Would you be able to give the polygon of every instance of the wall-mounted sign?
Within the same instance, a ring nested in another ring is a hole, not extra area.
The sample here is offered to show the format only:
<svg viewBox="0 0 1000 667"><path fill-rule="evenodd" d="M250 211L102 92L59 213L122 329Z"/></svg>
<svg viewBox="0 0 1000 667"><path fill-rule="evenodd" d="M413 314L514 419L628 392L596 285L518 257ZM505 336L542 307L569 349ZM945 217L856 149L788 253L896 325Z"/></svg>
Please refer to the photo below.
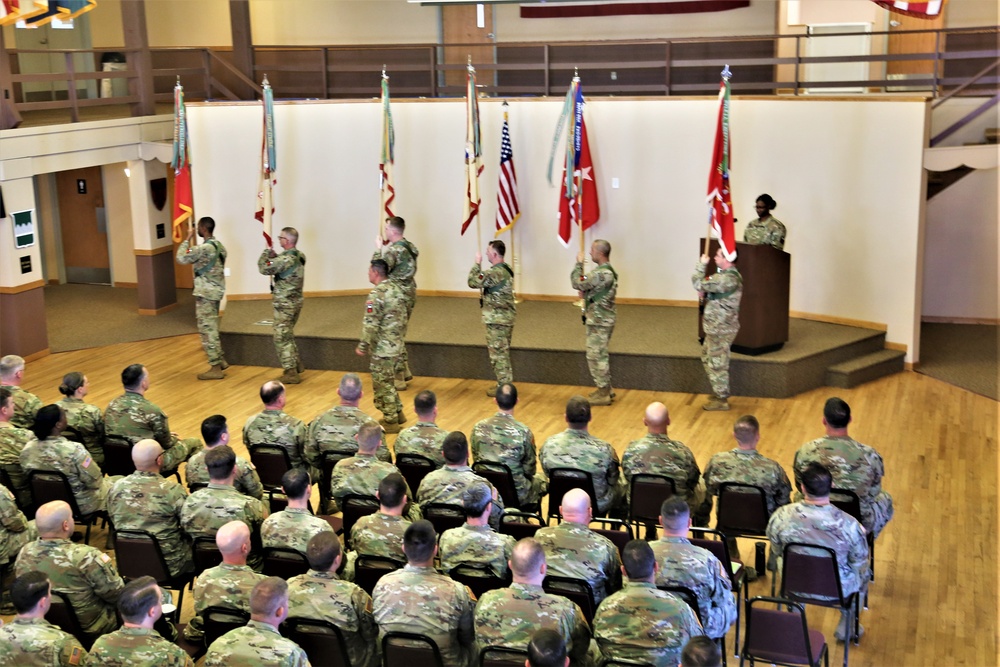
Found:
<svg viewBox="0 0 1000 667"><path fill-rule="evenodd" d="M85 179L77 179L77 188L78 194L87 194L87 185Z"/></svg>
<svg viewBox="0 0 1000 667"><path fill-rule="evenodd" d="M20 263L21 273L24 274L30 273L32 269L31 257L27 255L19 257Z"/></svg>
<svg viewBox="0 0 1000 667"><path fill-rule="evenodd" d="M16 249L20 249L29 247L35 245L35 227L33 219L33 210L26 210L12 213L14 240Z"/></svg>

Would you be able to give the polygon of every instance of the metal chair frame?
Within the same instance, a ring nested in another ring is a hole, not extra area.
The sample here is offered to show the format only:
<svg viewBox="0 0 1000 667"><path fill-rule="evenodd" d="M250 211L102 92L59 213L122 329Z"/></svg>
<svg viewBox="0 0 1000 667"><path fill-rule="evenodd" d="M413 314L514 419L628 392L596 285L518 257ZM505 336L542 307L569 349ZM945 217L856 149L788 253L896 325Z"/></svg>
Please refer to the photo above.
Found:
<svg viewBox="0 0 1000 667"><path fill-rule="evenodd" d="M740 654L740 667L744 665L744 660L749 660L752 666L757 659L770 664L785 665L793 667L807 663L810 667L820 667L820 657L825 667L829 667L829 648L824 637L817 631L823 642L821 650L814 662L812 658L813 654L812 641L814 632L809 629L804 605L789 599L764 596L758 596L746 601L746 626L745 642ZM791 625L790 616L797 616L801 619L802 637L804 645L804 652L808 659L803 662L783 662L777 659L774 654L762 655L753 655L751 648L751 643L753 639L754 616L764 612L769 616L779 620L783 614L786 618L781 620ZM776 610L757 610L756 615L753 607L756 603L767 604L775 604L780 608ZM780 611L781 606L786 607L790 611Z"/></svg>
<svg viewBox="0 0 1000 667"><path fill-rule="evenodd" d="M331 667L352 667L345 639L340 628L328 621L301 617L288 617L281 626L283 635L297 644L305 651L311 663L315 665L327 665ZM330 636L336 643L336 647L331 646ZM302 628L312 628L306 631Z"/></svg>
<svg viewBox="0 0 1000 667"><path fill-rule="evenodd" d="M423 667L445 667L439 648L434 640L422 634L403 632L386 632L382 640L383 667L412 667L416 665ZM396 646L393 651L393 640L417 641L429 645L422 648ZM424 661L425 656L414 662L407 662L408 658L413 658L413 653L430 651L434 660L433 664ZM397 660L395 654L399 650L409 655L402 656Z"/></svg>

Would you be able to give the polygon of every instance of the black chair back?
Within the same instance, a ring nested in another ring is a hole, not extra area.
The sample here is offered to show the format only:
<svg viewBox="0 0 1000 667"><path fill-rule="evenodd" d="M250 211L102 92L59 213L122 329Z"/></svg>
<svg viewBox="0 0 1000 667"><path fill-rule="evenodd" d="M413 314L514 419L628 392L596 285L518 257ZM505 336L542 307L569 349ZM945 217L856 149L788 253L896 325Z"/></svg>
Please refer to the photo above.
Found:
<svg viewBox="0 0 1000 667"><path fill-rule="evenodd" d="M80 510L68 479L65 474L59 471L39 470L28 471L28 480L34 507L38 508L46 503L54 501L63 501L69 504L75 523L86 525L85 534L85 543L89 543L91 526L99 516L103 516L104 512L94 512L85 515Z"/></svg>
<svg viewBox="0 0 1000 667"><path fill-rule="evenodd" d="M201 616L203 624L205 643L209 647L221 636L234 629L245 626L250 621L250 615L246 611L220 606L210 606L203 610Z"/></svg>
<svg viewBox="0 0 1000 667"><path fill-rule="evenodd" d="M309 571L309 565L305 555L293 549L288 548L268 547L263 549L263 574L267 576L276 576L286 580L305 573Z"/></svg>
<svg viewBox="0 0 1000 667"><path fill-rule="evenodd" d="M592 521L592 523L598 523L607 526L613 526L613 528L590 528L596 533L605 537L614 543L619 552L619 556L623 555L623 551L626 544L633 539L633 532L631 526L623 520L602 517Z"/></svg>
<svg viewBox="0 0 1000 667"><path fill-rule="evenodd" d="M21 478L24 474L19 464L4 464L0 466L0 484L7 488L15 497L15 501L18 507L29 519L33 518L34 510L30 502L26 503L22 502L22 498L13 481L14 476Z"/></svg>
<svg viewBox="0 0 1000 667"><path fill-rule="evenodd" d="M200 574L207 569L217 566L223 562L222 555L217 546L214 537L197 537L193 539L192 552L196 575Z"/></svg>
<svg viewBox="0 0 1000 667"><path fill-rule="evenodd" d="M766 536L766 530L769 518L764 491L758 486L727 482L720 485L718 492L717 522L716 529L730 537L745 536Z"/></svg>
<svg viewBox="0 0 1000 667"><path fill-rule="evenodd" d="M822 606L844 606L845 600L842 591L836 553L832 548L802 543L789 543L784 547L781 589L781 596L804 603L818 604Z"/></svg>
<svg viewBox="0 0 1000 667"><path fill-rule="evenodd" d="M322 458L320 467L321 471L321 475L319 492L320 496L320 513L324 514L328 513L329 509L327 505L330 497L330 491L332 476L332 472L337 463L342 460L353 457L356 452L351 450L344 450L342 451L326 451L322 453Z"/></svg>
<svg viewBox="0 0 1000 667"><path fill-rule="evenodd" d="M65 632L73 636L89 651L92 646L94 639L87 636L84 632L74 609L65 595L58 591L52 590L50 607L44 619L55 625Z"/></svg>
<svg viewBox="0 0 1000 667"><path fill-rule="evenodd" d="M549 471L549 501L547 518L548 522L554 518L561 521L560 505L566 492L576 488L584 489L590 497L592 510L595 516L600 513L591 473L581 470L570 468L554 468Z"/></svg>
<svg viewBox="0 0 1000 667"><path fill-rule="evenodd" d="M499 530L500 534L505 534L513 536L516 541L527 537L534 537L535 533L543 526L541 515L535 513L531 513L515 510L506 509L501 516Z"/></svg>
<svg viewBox="0 0 1000 667"><path fill-rule="evenodd" d="M383 666L388 667L445 667L438 647L432 639L424 635L412 633L398 632L389 632L384 635L382 642Z"/></svg>
<svg viewBox="0 0 1000 667"><path fill-rule="evenodd" d="M355 576L354 583L371 595L377 582L387 573L403 568L405 563L391 558L383 557L359 555L355 565Z"/></svg>
<svg viewBox="0 0 1000 667"><path fill-rule="evenodd" d="M828 659L825 639L821 632L809 630L804 606L791 600L772 597L755 597L747 602L746 638L741 654L741 659L784 665L807 665L819 667L822 658ZM779 609L764 608L765 603L778 605ZM780 606L790 610L781 612Z"/></svg>
<svg viewBox="0 0 1000 667"><path fill-rule="evenodd" d="M515 509L520 507L512 472L508 466L499 462L485 462L476 462L473 466L473 471L491 483L496 489L505 506Z"/></svg>
<svg viewBox="0 0 1000 667"><path fill-rule="evenodd" d="M292 467L287 449L276 445L260 444L249 447L249 454L252 463L255 467L261 482L265 489L272 491L281 489L281 480L284 474Z"/></svg>
<svg viewBox="0 0 1000 667"><path fill-rule="evenodd" d="M421 507L423 516L434 525L435 530L439 536L449 529L460 527L465 523L465 513L464 506L444 503L430 503Z"/></svg>
<svg viewBox="0 0 1000 667"><path fill-rule="evenodd" d="M132 474L136 469L132 457L133 443L123 438L109 437L103 442L102 447L104 458L104 462L101 467L105 474L109 476L121 475L126 476Z"/></svg>
<svg viewBox="0 0 1000 667"><path fill-rule="evenodd" d="M637 525L657 524L660 516L660 510L662 502L676 494L676 485L673 479L665 475L647 474L637 474L632 477L630 491L629 520Z"/></svg>
<svg viewBox="0 0 1000 667"><path fill-rule="evenodd" d="M416 495L423 478L430 472L439 467L429 458L425 456L414 454L398 454L395 465L406 481L412 493Z"/></svg>
<svg viewBox="0 0 1000 667"><path fill-rule="evenodd" d="M192 582L194 575L192 571L172 577L157 537L148 531L136 529L120 529L113 532L117 567L120 575L128 580L144 576L152 576L160 587L179 590L176 606L178 610L182 609L184 587Z"/></svg>
<svg viewBox="0 0 1000 667"><path fill-rule="evenodd" d="M524 667L528 658L528 654L526 649L518 649L496 646L488 646L481 649L479 656L478 663L479 667Z"/></svg>
<svg viewBox="0 0 1000 667"><path fill-rule="evenodd" d="M564 597L573 601L581 608L588 623L592 626L594 616L596 609L595 596L592 588L588 582L578 578L547 575L543 581L543 588L547 593Z"/></svg>
<svg viewBox="0 0 1000 667"><path fill-rule="evenodd" d="M354 494L348 494L340 502L343 520L343 535L346 548L351 548L351 532L357 520L364 516L370 515L379 511L379 501L375 496L371 496Z"/></svg>
<svg viewBox="0 0 1000 667"><path fill-rule="evenodd" d="M300 646L306 653L312 665L325 665L329 667L352 667L343 635L340 629L328 621L298 617L290 617L285 620L281 627L282 634Z"/></svg>
<svg viewBox="0 0 1000 667"><path fill-rule="evenodd" d="M496 576L490 567L481 563L461 563L447 572L450 578L468 587L473 593L477 599L488 591L507 587L511 582L508 570L507 576L501 577Z"/></svg>

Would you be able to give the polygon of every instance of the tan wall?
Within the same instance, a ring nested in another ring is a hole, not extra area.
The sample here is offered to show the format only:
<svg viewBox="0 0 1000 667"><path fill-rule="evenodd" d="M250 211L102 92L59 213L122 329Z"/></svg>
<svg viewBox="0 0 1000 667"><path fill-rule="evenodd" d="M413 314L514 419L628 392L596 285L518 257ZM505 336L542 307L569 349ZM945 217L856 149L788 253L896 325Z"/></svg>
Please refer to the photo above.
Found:
<svg viewBox="0 0 1000 667"><path fill-rule="evenodd" d="M129 194L129 178L124 174L128 164L123 161L103 166L104 191L107 211L108 229L110 236L111 259L110 257L112 281L116 284L136 284L136 265L133 252L134 242Z"/></svg>

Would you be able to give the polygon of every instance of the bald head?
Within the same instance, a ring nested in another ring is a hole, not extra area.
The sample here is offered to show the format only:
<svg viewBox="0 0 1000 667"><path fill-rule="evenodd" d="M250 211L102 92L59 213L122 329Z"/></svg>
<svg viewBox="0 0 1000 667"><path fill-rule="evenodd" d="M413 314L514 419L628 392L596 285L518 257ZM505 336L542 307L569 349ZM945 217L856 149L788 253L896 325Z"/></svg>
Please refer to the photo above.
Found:
<svg viewBox="0 0 1000 667"><path fill-rule="evenodd" d="M160 466L156 459L162 454L163 450L158 441L151 439L143 439L136 443L132 450L132 459L137 470L142 471L150 471L159 472Z"/></svg>
<svg viewBox="0 0 1000 667"><path fill-rule="evenodd" d="M248 526L240 521L231 521L220 528L216 535L216 543L225 560L240 555L245 547L249 550L250 540L250 530Z"/></svg>
<svg viewBox="0 0 1000 667"><path fill-rule="evenodd" d="M644 423L647 427L650 433L665 433L667 428L670 423L669 413L667 408L662 402L652 402L646 409L644 416Z"/></svg>
<svg viewBox="0 0 1000 667"><path fill-rule="evenodd" d="M590 522L591 516L591 502L588 493L582 489L576 488L567 492L563 497L560 507L564 520L573 523L579 523L586 524Z"/></svg>
<svg viewBox="0 0 1000 667"><path fill-rule="evenodd" d="M57 538L64 537L72 533L74 526L71 507L64 501L54 501L43 504L37 511L35 517L36 526L41 538Z"/></svg>

